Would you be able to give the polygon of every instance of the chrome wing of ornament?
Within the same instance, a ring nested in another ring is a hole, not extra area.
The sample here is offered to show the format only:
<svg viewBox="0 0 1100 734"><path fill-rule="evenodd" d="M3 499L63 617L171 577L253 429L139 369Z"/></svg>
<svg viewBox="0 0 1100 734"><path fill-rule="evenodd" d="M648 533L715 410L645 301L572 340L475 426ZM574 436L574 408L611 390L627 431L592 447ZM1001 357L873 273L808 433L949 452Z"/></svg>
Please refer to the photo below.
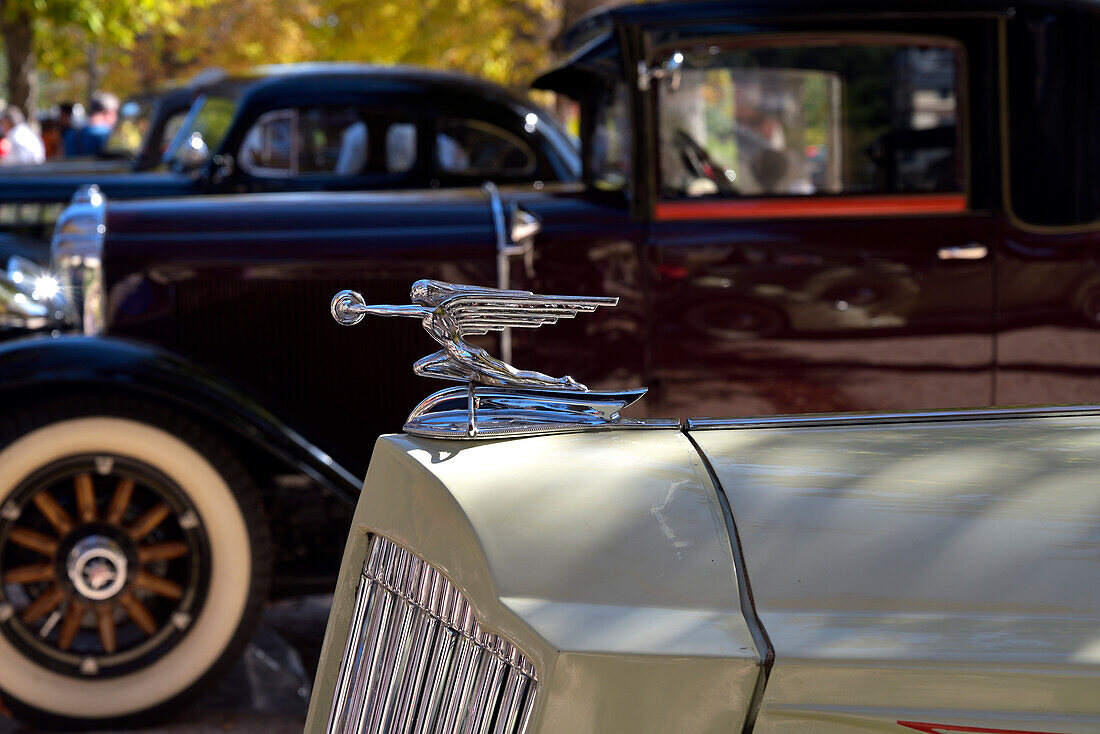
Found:
<svg viewBox="0 0 1100 734"><path fill-rule="evenodd" d="M520 290L505 290L420 279L411 288L412 305L368 305L360 294L349 290L338 292L331 302L331 314L339 324L357 325L366 315L418 317L427 333L444 348L415 362L414 371L421 376L467 383L466 390L451 388L432 395L415 408L404 428L412 434L446 438L465 438L585 430L593 427L642 425L619 416L619 410L636 401L645 393L645 389L616 392L593 392L570 376L554 377L533 370L521 370L464 341L466 337L514 328L535 328L618 303L617 297L546 296Z"/></svg>

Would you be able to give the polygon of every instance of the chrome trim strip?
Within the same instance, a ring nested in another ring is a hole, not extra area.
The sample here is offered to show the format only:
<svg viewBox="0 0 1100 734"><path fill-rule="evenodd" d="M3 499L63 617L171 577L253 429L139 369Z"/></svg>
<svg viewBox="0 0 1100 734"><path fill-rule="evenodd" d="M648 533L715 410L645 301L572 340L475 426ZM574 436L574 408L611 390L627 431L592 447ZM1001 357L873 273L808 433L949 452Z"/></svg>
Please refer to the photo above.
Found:
<svg viewBox="0 0 1100 734"><path fill-rule="evenodd" d="M919 422L933 422L967 420L982 420L1033 417L1066 417L1086 415L1100 416L1100 405L1087 406L1049 406L1018 408L969 409L883 413L861 413L773 416L738 418L698 418L686 420L685 430L731 430L756 428L819 427L823 426L864 425L874 425Z"/></svg>
<svg viewBox="0 0 1100 734"><path fill-rule="evenodd" d="M775 659L774 647L757 610L739 533L726 490L715 471L709 456L704 452L696 437L687 432L685 436L697 453L706 471L719 503L729 539L734 572L736 577L742 614L751 635L762 664L746 712L744 731L752 731L758 717Z"/></svg>

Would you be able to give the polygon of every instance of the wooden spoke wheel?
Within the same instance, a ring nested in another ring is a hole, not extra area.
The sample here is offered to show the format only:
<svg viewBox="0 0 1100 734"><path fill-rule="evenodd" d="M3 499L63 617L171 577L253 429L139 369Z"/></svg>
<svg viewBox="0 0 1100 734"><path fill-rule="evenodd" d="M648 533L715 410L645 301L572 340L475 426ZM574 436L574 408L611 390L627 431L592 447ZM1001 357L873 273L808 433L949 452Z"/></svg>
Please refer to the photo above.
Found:
<svg viewBox="0 0 1100 734"><path fill-rule="evenodd" d="M271 553L268 529L258 494L245 469L221 439L194 421L153 403L106 399L50 400L0 417L0 699L21 719L55 728L127 726L176 710L227 671L251 636L267 595Z"/></svg>
<svg viewBox="0 0 1100 734"><path fill-rule="evenodd" d="M202 519L179 486L155 469L125 457L103 454L74 457L52 465L26 479L0 508L0 629L13 643L51 669L77 676L106 676L135 669L176 643L202 608L210 560Z"/></svg>

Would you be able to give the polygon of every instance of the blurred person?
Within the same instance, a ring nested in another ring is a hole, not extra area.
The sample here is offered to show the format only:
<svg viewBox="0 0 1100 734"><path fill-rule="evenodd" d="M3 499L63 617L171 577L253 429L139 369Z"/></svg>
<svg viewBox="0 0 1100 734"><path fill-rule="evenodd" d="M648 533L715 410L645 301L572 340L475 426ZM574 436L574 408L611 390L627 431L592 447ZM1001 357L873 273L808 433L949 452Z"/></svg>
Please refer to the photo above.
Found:
<svg viewBox="0 0 1100 734"><path fill-rule="evenodd" d="M470 156L461 144L448 134L440 132L436 137L437 154L440 165L444 171L451 173L463 173L468 171L470 167Z"/></svg>
<svg viewBox="0 0 1100 734"><path fill-rule="evenodd" d="M62 153L65 156L70 145L72 145L71 139L75 130L78 126L74 113L74 103L69 101L59 103L58 108L58 112L56 118L61 137Z"/></svg>
<svg viewBox="0 0 1100 734"><path fill-rule="evenodd" d="M64 155L63 133L61 125L57 117L46 117L40 119L41 138L44 145L46 158L49 159L62 156Z"/></svg>
<svg viewBox="0 0 1100 734"><path fill-rule="evenodd" d="M341 146L334 172L338 175L351 176L360 174L366 163L369 137L367 125L361 120L357 120L346 127L341 137Z"/></svg>
<svg viewBox="0 0 1100 734"><path fill-rule="evenodd" d="M73 129L72 134L65 138L65 156L93 156L99 154L118 118L119 100L114 94L100 91L93 94L89 106L87 123L84 127Z"/></svg>
<svg viewBox="0 0 1100 734"><path fill-rule="evenodd" d="M0 161L3 165L16 165L39 164L45 161L45 148L42 141L29 126L22 111L17 106L8 106L0 116L0 131L3 135L3 149Z"/></svg>

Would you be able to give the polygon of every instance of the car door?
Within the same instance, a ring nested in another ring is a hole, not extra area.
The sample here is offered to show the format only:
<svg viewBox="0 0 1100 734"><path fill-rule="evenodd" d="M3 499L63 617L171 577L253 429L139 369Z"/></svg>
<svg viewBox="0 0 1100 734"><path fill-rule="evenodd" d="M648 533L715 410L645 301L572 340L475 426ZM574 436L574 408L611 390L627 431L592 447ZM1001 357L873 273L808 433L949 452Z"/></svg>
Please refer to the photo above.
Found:
<svg viewBox="0 0 1100 734"><path fill-rule="evenodd" d="M992 28L976 20L790 30L675 42L656 49L652 60L667 72L647 93L654 110L657 175L651 240L654 304L653 377L659 413L702 415L934 408L988 404L992 401L993 221L986 202L987 172L973 173L987 159L985 91L976 90Z"/></svg>

